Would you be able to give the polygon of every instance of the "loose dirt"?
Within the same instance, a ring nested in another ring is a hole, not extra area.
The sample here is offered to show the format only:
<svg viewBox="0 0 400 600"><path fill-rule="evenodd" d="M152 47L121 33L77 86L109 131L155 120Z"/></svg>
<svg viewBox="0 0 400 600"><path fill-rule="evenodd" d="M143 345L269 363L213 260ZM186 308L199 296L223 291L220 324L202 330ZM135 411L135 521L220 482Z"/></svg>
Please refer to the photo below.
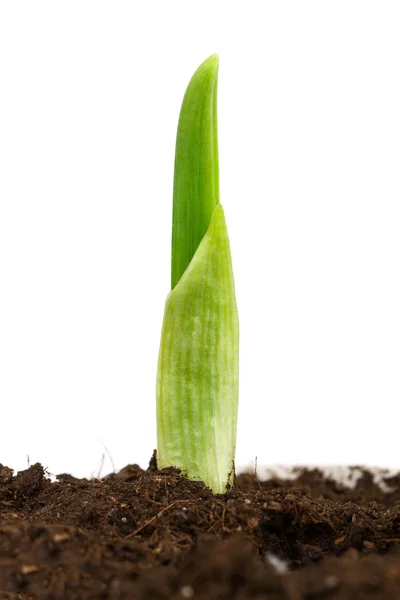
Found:
<svg viewBox="0 0 400 600"><path fill-rule="evenodd" d="M400 476L388 477L384 480L385 492L374 481L371 473L364 470L351 490L316 470L298 470L298 479L289 481L274 479L262 482L252 475L239 475L229 493L215 496L200 482L189 482L175 468L157 471L154 458L145 472L135 464L102 479L81 480L63 473L53 483L39 463L14 476L12 470L0 464L0 600L143 600L174 599L215 600L236 599L276 600L351 599L400 600Z"/></svg>

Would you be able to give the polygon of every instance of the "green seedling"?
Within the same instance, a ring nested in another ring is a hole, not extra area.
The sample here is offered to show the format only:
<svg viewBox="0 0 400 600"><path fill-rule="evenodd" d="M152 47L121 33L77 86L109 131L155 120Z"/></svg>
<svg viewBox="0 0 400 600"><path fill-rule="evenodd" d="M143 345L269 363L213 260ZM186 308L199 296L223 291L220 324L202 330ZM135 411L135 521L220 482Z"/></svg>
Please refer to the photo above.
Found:
<svg viewBox="0 0 400 600"><path fill-rule="evenodd" d="M166 301L159 356L157 382L157 459L159 468L177 466L190 479L201 479L215 493L223 493L233 483L238 403L239 344L239 326L229 240L223 209L219 201L219 181L217 113L218 56L212 55L195 72L186 90L180 113L176 145L173 204L172 235L171 288Z"/></svg>

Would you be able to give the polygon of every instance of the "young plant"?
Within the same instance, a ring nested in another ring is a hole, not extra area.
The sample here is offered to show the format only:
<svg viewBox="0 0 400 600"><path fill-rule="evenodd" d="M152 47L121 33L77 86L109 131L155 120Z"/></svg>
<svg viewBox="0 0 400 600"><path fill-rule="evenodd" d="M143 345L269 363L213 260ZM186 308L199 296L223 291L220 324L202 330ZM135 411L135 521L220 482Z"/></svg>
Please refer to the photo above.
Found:
<svg viewBox="0 0 400 600"><path fill-rule="evenodd" d="M159 356L157 382L157 459L159 468L177 466L190 479L200 479L216 493L224 493L233 481L238 403L239 327L229 241L223 209L219 201L219 176L217 122L217 97L218 57L212 54L195 72L186 90L180 113L176 145L173 204L172 235L171 288L166 301Z"/></svg>

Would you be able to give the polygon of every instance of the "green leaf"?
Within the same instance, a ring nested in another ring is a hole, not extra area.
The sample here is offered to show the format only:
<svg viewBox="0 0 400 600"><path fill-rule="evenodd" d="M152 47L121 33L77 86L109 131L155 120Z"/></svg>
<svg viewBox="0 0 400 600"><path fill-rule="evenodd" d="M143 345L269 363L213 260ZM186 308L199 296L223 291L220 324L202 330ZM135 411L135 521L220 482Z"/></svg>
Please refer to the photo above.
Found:
<svg viewBox="0 0 400 600"><path fill-rule="evenodd" d="M176 144L174 182L172 239L171 290L175 287L189 264L208 228L212 214L219 201L219 180L217 118L217 97L218 57L214 54L201 64L190 81L183 100L179 120Z"/></svg>
<svg viewBox="0 0 400 600"><path fill-rule="evenodd" d="M210 224L188 267L166 301L158 366L157 387L157 430L158 444L157 455L159 469L172 465L181 469L191 479L201 479L216 493L223 493L233 480L238 400L239 328L229 241L223 210L220 204L214 209Z"/></svg>

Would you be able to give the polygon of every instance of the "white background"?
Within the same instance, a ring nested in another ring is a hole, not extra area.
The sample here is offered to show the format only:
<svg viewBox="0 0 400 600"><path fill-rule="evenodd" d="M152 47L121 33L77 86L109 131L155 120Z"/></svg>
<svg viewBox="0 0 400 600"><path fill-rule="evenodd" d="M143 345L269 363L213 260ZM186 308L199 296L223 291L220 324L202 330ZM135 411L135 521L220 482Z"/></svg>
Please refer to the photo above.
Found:
<svg viewBox="0 0 400 600"><path fill-rule="evenodd" d="M230 233L241 325L241 377L237 459L238 465L283 463L362 464L400 467L398 447L400 407L400 8L398 2L341 1L251 2L185 1L1 2L0 10L0 462L17 470L39 460L52 473L69 472L83 476L103 474L115 469L136 461L145 468L155 444L155 376L164 303L169 287L172 187L175 135L181 100L190 77L199 64L215 51L220 55L219 122L221 194Z"/></svg>

